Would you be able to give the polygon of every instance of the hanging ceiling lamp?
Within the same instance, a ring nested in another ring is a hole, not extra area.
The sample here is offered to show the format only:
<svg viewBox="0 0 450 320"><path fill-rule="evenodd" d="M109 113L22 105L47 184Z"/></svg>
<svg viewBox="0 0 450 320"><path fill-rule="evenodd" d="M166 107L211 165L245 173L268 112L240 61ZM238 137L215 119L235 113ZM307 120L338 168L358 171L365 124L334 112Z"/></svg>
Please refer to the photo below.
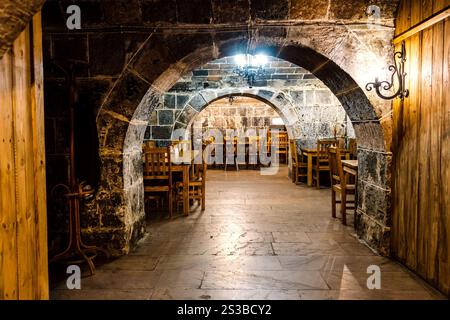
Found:
<svg viewBox="0 0 450 320"><path fill-rule="evenodd" d="M250 88L252 88L257 78L265 77L266 72L264 68L268 61L267 56L260 54L254 56L247 54L240 54L235 56L235 62L237 66L234 70L234 73L244 78L247 82Z"/></svg>

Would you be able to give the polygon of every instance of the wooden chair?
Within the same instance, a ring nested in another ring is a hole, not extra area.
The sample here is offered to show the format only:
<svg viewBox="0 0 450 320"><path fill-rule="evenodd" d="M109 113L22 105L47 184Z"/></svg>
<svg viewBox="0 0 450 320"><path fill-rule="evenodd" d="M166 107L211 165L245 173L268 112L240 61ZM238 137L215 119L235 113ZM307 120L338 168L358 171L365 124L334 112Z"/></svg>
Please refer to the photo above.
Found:
<svg viewBox="0 0 450 320"><path fill-rule="evenodd" d="M341 156L339 148L334 147L330 147L328 151L329 153L330 177L331 184L332 212L332 217L336 219L336 204L340 202L341 208L342 223L345 225L347 224L346 214L348 209L355 209L355 200L348 200L347 197L349 194L355 196L356 192L356 186L352 184L348 184L345 178L341 161ZM340 200L336 200L336 193L340 193ZM353 206L349 206L348 204L353 204Z"/></svg>
<svg viewBox="0 0 450 320"><path fill-rule="evenodd" d="M256 136L252 137L248 137L248 143L246 147L246 168L248 169L251 164L256 169L259 165L259 160L260 140L261 140L259 136Z"/></svg>
<svg viewBox="0 0 450 320"><path fill-rule="evenodd" d="M233 137L232 139L225 137L224 140L224 149L223 153L224 157L224 170L227 171L227 168L229 164L234 165L237 172L238 170L239 172L239 164L237 160L237 137Z"/></svg>
<svg viewBox="0 0 450 320"><path fill-rule="evenodd" d="M201 164L197 164L193 165L194 170L191 171L190 179L189 184L189 199L193 201L193 202L198 201L201 207L201 210L204 211L206 207L206 184L207 162L205 161ZM183 182L177 182L175 190L176 192L176 201L178 205L183 204Z"/></svg>
<svg viewBox="0 0 450 320"><path fill-rule="evenodd" d="M306 158L302 155L301 154L299 158L296 145L295 140L291 139L289 141L290 145L290 149L292 166L292 181L297 184L298 183L300 178L307 178L307 161L303 158Z"/></svg>
<svg viewBox="0 0 450 320"><path fill-rule="evenodd" d="M318 140L317 145L317 153L315 166L313 166L313 182L315 181L317 189L320 189L320 172L330 172L328 149L331 147L338 147L338 140Z"/></svg>
<svg viewBox="0 0 450 320"><path fill-rule="evenodd" d="M352 160L356 160L357 158L357 143L356 139L350 139L349 141L349 145L350 159Z"/></svg>
<svg viewBox="0 0 450 320"><path fill-rule="evenodd" d="M282 156L285 161L286 164L288 164L289 154L289 144L288 140L289 140L287 132L279 132L277 135L277 140L275 148L275 152L277 153L279 157ZM271 137L270 145L272 145L274 142Z"/></svg>
<svg viewBox="0 0 450 320"><path fill-rule="evenodd" d="M173 206L172 197L172 176L171 167L170 148L150 148L145 151L144 156L143 172L144 180L144 190L146 201L152 198L152 193L167 193L168 202L169 216L172 217Z"/></svg>
<svg viewBox="0 0 450 320"><path fill-rule="evenodd" d="M153 141L148 140L150 141L145 141L143 144L143 151L145 152L150 149L155 148L156 148L156 143L157 142Z"/></svg>

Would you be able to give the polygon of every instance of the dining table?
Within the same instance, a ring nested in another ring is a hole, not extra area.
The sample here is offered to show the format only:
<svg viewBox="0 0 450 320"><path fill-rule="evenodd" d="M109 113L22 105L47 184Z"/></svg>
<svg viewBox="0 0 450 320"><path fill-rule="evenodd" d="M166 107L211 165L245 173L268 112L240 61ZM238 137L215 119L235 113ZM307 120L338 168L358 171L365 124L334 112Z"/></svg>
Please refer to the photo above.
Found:
<svg viewBox="0 0 450 320"><path fill-rule="evenodd" d="M301 155L306 157L307 161L307 186L312 188L313 184L313 171L314 159L318 157L317 156L318 152L316 148L302 148L301 151ZM345 159L349 160L351 155L349 150L345 149L340 149L340 151L341 155L346 158Z"/></svg>

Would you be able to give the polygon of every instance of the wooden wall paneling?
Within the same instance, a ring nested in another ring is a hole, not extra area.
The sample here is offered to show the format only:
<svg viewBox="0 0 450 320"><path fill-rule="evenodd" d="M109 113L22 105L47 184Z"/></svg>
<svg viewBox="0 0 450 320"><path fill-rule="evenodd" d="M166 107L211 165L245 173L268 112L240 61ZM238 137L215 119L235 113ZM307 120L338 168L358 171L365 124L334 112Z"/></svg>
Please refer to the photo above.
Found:
<svg viewBox="0 0 450 320"><path fill-rule="evenodd" d="M12 60L11 53L6 53L0 61L0 147L0 187L1 191L0 198L0 228L2 229L0 233L0 299L17 299L18 295L18 283L17 270L18 266L17 255L16 221L15 190L15 171L13 138L14 134L13 127L13 103L11 93L13 89L12 68Z"/></svg>
<svg viewBox="0 0 450 320"><path fill-rule="evenodd" d="M406 99L402 101L396 98L393 103L394 121L395 121L393 141L393 146L395 150L404 150L408 148L408 139L403 138L408 134L407 121L404 120L408 118L408 109L406 105L408 102ZM393 226L395 226L400 230L397 232L393 232L391 240L393 243L400 244L397 246L392 246L392 251L401 259L405 258L406 241L405 237L406 233L405 227L406 227L404 215L394 215L395 222L393 222ZM405 179L398 179L396 176L398 172L397 168L407 165L408 161L407 152L399 152L395 158L394 156L394 183L393 190L405 190L408 186ZM397 208L401 208L402 211L407 211L409 202L405 200L404 193L398 193L392 198L397 201L396 206ZM400 50L402 44L398 44L395 48L396 51ZM407 63L405 71L409 69L409 65ZM408 44L406 47L407 52L410 50Z"/></svg>
<svg viewBox="0 0 450 320"><path fill-rule="evenodd" d="M433 12L434 14L437 13L447 7L450 6L450 0L434 0L433 7Z"/></svg>
<svg viewBox="0 0 450 320"><path fill-rule="evenodd" d="M42 33L41 14L39 13L34 16L32 24L33 32L33 48L34 62L32 66L34 75L32 85L32 90L31 94L32 100L32 104L33 142L34 166L35 170L34 183L36 187L35 194L36 211L35 212L37 249L36 254L36 260L37 285L36 289L37 299L49 299L48 274L47 234L46 179L46 162L45 158L44 105L43 62Z"/></svg>
<svg viewBox="0 0 450 320"><path fill-rule="evenodd" d="M418 143L419 171L419 200L418 204L419 208L418 215L418 231L417 248L418 257L417 270L422 277L426 277L427 265L426 267L428 244L428 235L426 228L430 224L429 215L430 206L429 199L429 189L430 181L429 177L430 167L429 157L430 151L430 122L432 73L432 50L429 49L432 47L432 30L428 29L422 33L422 61L421 65L422 73L420 89L421 93L420 106L420 131Z"/></svg>
<svg viewBox="0 0 450 320"><path fill-rule="evenodd" d="M440 214L441 192L440 176L441 156L441 138L442 134L441 127L442 86L443 66L443 21L433 26L432 55L432 100L430 113L431 117L430 128L430 183L429 187L430 193L430 210L429 214L430 218L430 223L428 226L429 237L428 258L427 278L433 283L437 284L439 272L438 254L437 250L439 239L438 227Z"/></svg>
<svg viewBox="0 0 450 320"><path fill-rule="evenodd" d="M411 16L410 27L411 27L421 22L422 21L421 16L421 1L419 0L414 0L410 1L405 1L407 2L411 2ZM404 1L406 0L402 0Z"/></svg>
<svg viewBox="0 0 450 320"><path fill-rule="evenodd" d="M404 32L410 28L411 24L411 2L409 1L401 1L399 5L398 15L396 21L396 30L395 34L397 35Z"/></svg>
<svg viewBox="0 0 450 320"><path fill-rule="evenodd" d="M411 156L410 150L415 148L408 137L412 134L410 125L411 101L410 99L405 99L403 103L403 114L402 125L403 129L402 142L404 146L403 150L405 151L402 155L403 160L399 163L400 167L405 166L410 170L413 166L412 162L415 160ZM404 192L401 196L403 203L402 209L406 212L411 212L412 210L411 203L407 196L411 187L411 176L408 176L407 179L400 179L402 182L402 186L400 190L404 190ZM407 244L409 240L406 235L402 234L400 242L401 246L401 256L406 262L408 245ZM400 218L402 229L402 233L408 234L408 232L410 217L406 215ZM407 57L411 55L411 44L409 40L405 42L406 48ZM411 64L406 64L406 68L405 72L409 75L411 72ZM411 79L408 75L407 79L407 83L408 89L411 85Z"/></svg>
<svg viewBox="0 0 450 320"><path fill-rule="evenodd" d="M421 9L421 20L419 21L423 21L433 15L433 11L434 1L436 0L422 0Z"/></svg>
<svg viewBox="0 0 450 320"><path fill-rule="evenodd" d="M410 6L403 4L399 7L396 34L403 34L394 41L399 45L399 39L405 39L407 50L406 70L410 95L401 107L396 101L393 108L401 108L405 110L394 110L394 169L393 209L392 228L392 252L395 257L448 295L450 295L450 141L450 22L450 18L438 19L428 19L433 15L449 9L450 0L418 0L406 1ZM418 32L411 32L413 25ZM427 19L427 24L420 24Z"/></svg>
<svg viewBox="0 0 450 320"><path fill-rule="evenodd" d="M15 152L16 174L16 203L17 205L18 251L19 299L33 299L36 281L35 274L36 249L35 228L34 168L32 123L31 114L31 94L30 45L30 40L29 27L18 37L13 46L14 62L14 77L13 104L15 129L14 136Z"/></svg>
<svg viewBox="0 0 450 320"><path fill-rule="evenodd" d="M410 49L411 54L408 60L409 68L410 89L409 106L409 115L408 122L409 134L407 137L410 148L406 151L409 158L408 175L408 187L404 196L409 204L408 211L404 212L407 217L407 225L405 238L406 256L406 264L414 270L417 266L417 247L416 247L418 231L418 225L417 221L418 217L419 176L419 152L418 145L420 130L419 122L420 116L420 108L419 110L421 96L420 85L420 80L422 76L420 66L422 62L422 56L421 52L422 44L422 36L418 34L409 39ZM405 175L402 169L399 173L400 180ZM398 190L399 193L403 191Z"/></svg>
<svg viewBox="0 0 450 320"><path fill-rule="evenodd" d="M0 299L48 299L49 294L48 281L46 202L44 127L42 43L41 17L39 13L15 41L12 48L0 60L0 198Z"/></svg>
<svg viewBox="0 0 450 320"><path fill-rule="evenodd" d="M450 40L450 17L444 23L443 55L442 94L441 125L442 138L441 143L441 158L440 175L441 197L439 223L439 244L438 248L439 268L439 287L445 292L450 293L450 203L450 128Z"/></svg>

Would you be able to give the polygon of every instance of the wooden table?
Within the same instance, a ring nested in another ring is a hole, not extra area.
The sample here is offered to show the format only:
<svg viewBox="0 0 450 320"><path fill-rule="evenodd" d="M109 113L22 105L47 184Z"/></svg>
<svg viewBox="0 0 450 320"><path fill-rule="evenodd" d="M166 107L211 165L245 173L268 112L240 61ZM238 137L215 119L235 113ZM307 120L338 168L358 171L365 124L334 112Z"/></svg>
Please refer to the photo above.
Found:
<svg viewBox="0 0 450 320"><path fill-rule="evenodd" d="M313 184L313 159L317 157L317 149L316 149L304 148L306 149L301 149L301 155L306 157L307 159L307 186L311 187ZM340 149L341 155L345 155L345 157L348 161L350 158L350 151L345 149Z"/></svg>

